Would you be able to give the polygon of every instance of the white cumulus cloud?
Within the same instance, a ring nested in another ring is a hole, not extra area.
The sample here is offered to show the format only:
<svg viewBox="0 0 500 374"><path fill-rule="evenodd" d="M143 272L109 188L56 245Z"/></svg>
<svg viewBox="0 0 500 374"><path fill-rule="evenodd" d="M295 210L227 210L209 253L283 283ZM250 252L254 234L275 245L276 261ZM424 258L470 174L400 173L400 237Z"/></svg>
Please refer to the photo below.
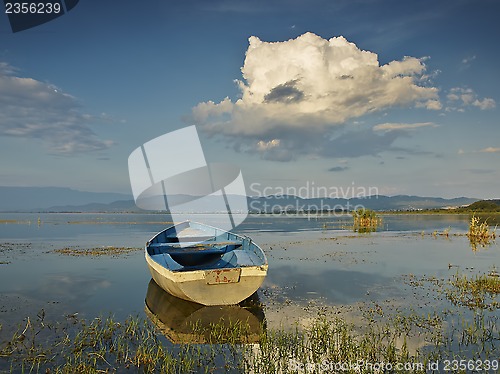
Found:
<svg viewBox="0 0 500 374"><path fill-rule="evenodd" d="M496 103L494 99L490 98L485 98L481 100L477 99L472 102L472 105L478 107L482 110L488 109L492 109L496 107Z"/></svg>
<svg viewBox="0 0 500 374"><path fill-rule="evenodd" d="M70 154L102 150L110 147L114 142L100 139L90 128L91 123L100 122L107 119L101 116L93 116L82 112L80 106L75 98L52 85L30 78L17 76L17 70L4 62L0 62L0 136L7 136L40 139L47 145L50 154Z"/></svg>
<svg viewBox="0 0 500 374"><path fill-rule="evenodd" d="M282 42L265 42L254 36L250 37L242 72L242 80L237 81L241 97L234 101L227 97L219 103L210 101L200 103L192 109L192 119L205 131L212 134L222 134L232 138L236 143L244 138L254 152L264 153L281 149L280 160L292 159L283 155L287 152L323 154L321 149L310 148L310 144L318 144L317 139L324 137L325 133L351 119L395 106L416 106L432 110L441 109L437 88L425 85L424 73L426 69L423 59L406 56L400 60L381 65L375 52L362 50L341 36L325 39L312 33L306 33L294 39ZM263 146L274 140L280 141L277 145L272 147Z"/></svg>

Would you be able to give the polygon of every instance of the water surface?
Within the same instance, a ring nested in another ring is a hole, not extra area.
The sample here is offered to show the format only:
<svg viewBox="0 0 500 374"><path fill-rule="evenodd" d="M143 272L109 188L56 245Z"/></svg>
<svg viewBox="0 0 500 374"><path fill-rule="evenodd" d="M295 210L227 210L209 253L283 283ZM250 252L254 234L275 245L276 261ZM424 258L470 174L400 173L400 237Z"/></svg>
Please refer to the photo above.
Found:
<svg viewBox="0 0 500 374"><path fill-rule="evenodd" d="M390 299L404 303L411 296L404 280L407 275L446 278L460 270L472 273L485 272L500 264L500 252L498 244L473 252L464 234L468 228L467 216L437 215L404 215L384 216L380 231L368 234L356 234L347 228L351 221L349 216L332 217L284 216L257 215L248 217L236 232L250 236L263 248L269 259L269 274L258 293L268 321L281 324L282 311L288 304L299 310L313 302L342 307L364 302L379 302ZM0 219L11 221L0 224L0 323L5 333L21 317L43 309L49 315L57 319L66 314L78 313L82 318L113 314L118 318L125 318L129 315L144 315L144 303L150 278L142 250L144 242L170 224L164 215L156 214L12 214L1 214ZM138 250L115 256L68 256L53 251L66 247L79 248L93 248L102 246L134 247ZM449 228L449 237L438 234Z"/></svg>

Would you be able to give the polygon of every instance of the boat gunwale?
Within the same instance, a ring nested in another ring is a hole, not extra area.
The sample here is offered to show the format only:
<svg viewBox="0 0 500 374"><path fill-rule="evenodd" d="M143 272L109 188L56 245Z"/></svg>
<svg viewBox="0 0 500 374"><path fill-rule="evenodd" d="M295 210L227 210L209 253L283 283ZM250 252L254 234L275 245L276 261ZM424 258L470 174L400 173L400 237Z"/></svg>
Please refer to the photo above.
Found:
<svg viewBox="0 0 500 374"><path fill-rule="evenodd" d="M216 245L221 242L215 240L216 238L226 234L229 234L234 236L241 240L241 246L243 247L244 242L248 241L249 248L252 246L256 247L259 250L260 254L254 253L262 262L262 264L258 264L247 266L243 265L237 266L243 268L247 268L253 266L259 267L268 266L268 262L267 257L262 248L249 237L245 235L245 236L213 226L198 222L189 220L185 220L187 221L180 222L164 229L153 236L146 243L145 247L145 251L146 257L149 257L152 261L156 262L148 250L151 244L159 244L159 247L164 246L160 244L163 244L166 246L169 244L176 244L180 246L181 243L150 243L155 239L163 233L174 228L179 225L188 224L190 228L192 222L193 223L200 226L209 228L217 231L221 231L222 235L217 236L213 236L214 240L210 244ZM181 272L185 273L191 271L199 271L194 269L193 270L185 269ZM197 242L200 246L204 246L207 242ZM168 271L177 273L181 271L175 271L164 267ZM164 253L162 254L170 256L170 253ZM158 265L163 266L159 262ZM183 245L187 244L184 241ZM190 248L187 246L183 248ZM248 249L244 250L248 252ZM200 252L204 252L201 249Z"/></svg>
<svg viewBox="0 0 500 374"><path fill-rule="evenodd" d="M159 269L163 269L171 277L166 277L171 281L176 283L203 280L206 278L206 273L213 271L223 270L225 268L207 269L180 270L174 271L163 266L154 260L151 256L147 255L146 259L148 266L152 266L156 272L160 273ZM267 263L263 265L259 265L243 266L235 267L234 269L238 268L241 269L241 277L248 276L254 276L258 275L260 276L263 271L267 273L268 267ZM173 278L183 278L182 280ZM157 267L161 268L156 270L156 266Z"/></svg>

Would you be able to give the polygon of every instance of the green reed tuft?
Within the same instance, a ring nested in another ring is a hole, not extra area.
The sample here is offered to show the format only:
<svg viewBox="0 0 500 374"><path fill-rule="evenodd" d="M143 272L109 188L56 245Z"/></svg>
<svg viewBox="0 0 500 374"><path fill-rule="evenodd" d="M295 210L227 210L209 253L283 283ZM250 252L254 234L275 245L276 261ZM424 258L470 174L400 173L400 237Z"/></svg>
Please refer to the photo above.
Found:
<svg viewBox="0 0 500 374"><path fill-rule="evenodd" d="M353 225L353 230L360 233L367 232L371 232L375 231L382 223L382 219L372 210L362 208L356 210L352 212L354 222Z"/></svg>
<svg viewBox="0 0 500 374"><path fill-rule="evenodd" d="M473 214L470 221L469 226L469 230L467 234L468 237L473 250L476 251L479 244L482 248L492 243L496 238L496 234L495 230L490 230L488 223L485 220L481 221L481 219Z"/></svg>

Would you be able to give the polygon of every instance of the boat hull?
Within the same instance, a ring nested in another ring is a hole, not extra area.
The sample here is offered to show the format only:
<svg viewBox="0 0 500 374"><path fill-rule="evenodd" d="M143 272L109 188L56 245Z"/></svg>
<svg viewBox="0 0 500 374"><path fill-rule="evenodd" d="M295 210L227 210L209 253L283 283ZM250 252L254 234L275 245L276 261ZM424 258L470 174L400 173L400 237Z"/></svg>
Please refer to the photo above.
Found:
<svg viewBox="0 0 500 374"><path fill-rule="evenodd" d="M170 271L156 262L146 253L146 260L152 277L157 284L165 291L179 298L190 301L209 306L220 305L232 305L237 304L251 296L262 284L267 274L268 265L240 267L241 271L237 282L210 284L210 273L217 270L199 270L179 272Z"/></svg>

